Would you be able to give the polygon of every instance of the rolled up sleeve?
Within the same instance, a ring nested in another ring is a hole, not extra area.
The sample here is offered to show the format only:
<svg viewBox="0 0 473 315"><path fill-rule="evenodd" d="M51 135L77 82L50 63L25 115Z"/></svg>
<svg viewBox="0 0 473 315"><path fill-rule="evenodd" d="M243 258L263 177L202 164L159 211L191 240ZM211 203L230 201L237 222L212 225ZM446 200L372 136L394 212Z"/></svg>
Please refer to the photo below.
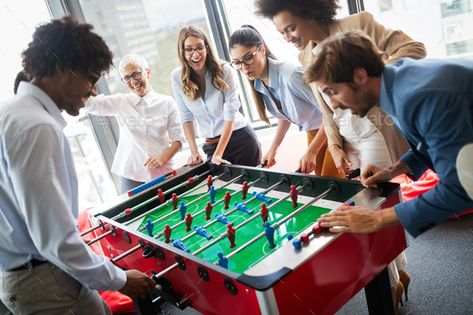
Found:
<svg viewBox="0 0 473 315"><path fill-rule="evenodd" d="M235 121L238 112L241 106L238 96L238 91L236 82L233 71L229 65L224 65L223 75L224 73L224 79L228 86L228 89L224 93L224 104L223 117L225 121Z"/></svg>
<svg viewBox="0 0 473 315"><path fill-rule="evenodd" d="M187 106L185 99L186 97L182 90L182 84L180 78L180 73L179 69L175 69L171 75L171 80L174 97L180 114L180 118L182 122L194 121L194 117L192 113Z"/></svg>

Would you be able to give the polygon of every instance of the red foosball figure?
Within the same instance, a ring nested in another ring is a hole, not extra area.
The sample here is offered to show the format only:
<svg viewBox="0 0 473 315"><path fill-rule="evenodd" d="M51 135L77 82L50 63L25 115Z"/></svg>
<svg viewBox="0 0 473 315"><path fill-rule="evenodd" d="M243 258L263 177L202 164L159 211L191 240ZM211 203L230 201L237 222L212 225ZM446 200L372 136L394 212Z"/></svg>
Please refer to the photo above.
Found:
<svg viewBox="0 0 473 315"><path fill-rule="evenodd" d="M164 229L163 234L165 238L165 243L169 243L170 241L170 239L172 231L171 227L167 224L166 224Z"/></svg>
<svg viewBox="0 0 473 315"><path fill-rule="evenodd" d="M163 189L158 189L158 194L157 192L158 199L161 205L162 204L165 202L165 195L162 190Z"/></svg>
<svg viewBox="0 0 473 315"><path fill-rule="evenodd" d="M179 199L176 193L173 193L171 198L172 200L173 206L173 210L176 210L178 206L178 199Z"/></svg>
<svg viewBox="0 0 473 315"><path fill-rule="evenodd" d="M263 227L265 224L265 223L268 219L268 214L269 210L265 204L266 203L262 203L261 206L261 207L260 211L263 222Z"/></svg>
<svg viewBox="0 0 473 315"><path fill-rule="evenodd" d="M231 199L231 194L227 191L224 196L224 210L227 210L229 208L229 204Z"/></svg>
<svg viewBox="0 0 473 315"><path fill-rule="evenodd" d="M213 207L211 203L209 202L208 201L206 206L205 209L206 218L205 218L207 221L211 219L210 218L212 211Z"/></svg>
<svg viewBox="0 0 473 315"><path fill-rule="evenodd" d="M193 220L193 218L191 214L192 213L187 213L185 218L186 226L186 232L189 232L191 229L192 224Z"/></svg>
<svg viewBox="0 0 473 315"><path fill-rule="evenodd" d="M290 188L290 195L292 200L292 204L293 208L296 208L298 204L297 202L298 198L298 190L297 190L295 185L291 185Z"/></svg>
<svg viewBox="0 0 473 315"><path fill-rule="evenodd" d="M236 231L233 227L233 225L234 224L230 223L227 225L228 229L227 230L228 238L230 242L230 248L232 248L236 246L235 241Z"/></svg>
<svg viewBox="0 0 473 315"><path fill-rule="evenodd" d="M247 198L246 197L249 187L249 185L247 181L244 181L242 185L242 198L243 200Z"/></svg>
<svg viewBox="0 0 473 315"><path fill-rule="evenodd" d="M208 191L209 189L210 191L210 187L213 183L213 179L212 175L208 175L207 180Z"/></svg>

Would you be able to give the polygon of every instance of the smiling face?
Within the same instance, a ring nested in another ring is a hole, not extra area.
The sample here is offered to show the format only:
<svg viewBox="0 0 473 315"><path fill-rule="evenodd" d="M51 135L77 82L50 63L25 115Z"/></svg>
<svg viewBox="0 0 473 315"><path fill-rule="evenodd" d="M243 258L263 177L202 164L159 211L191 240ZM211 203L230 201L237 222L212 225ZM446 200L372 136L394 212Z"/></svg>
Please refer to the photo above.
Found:
<svg viewBox="0 0 473 315"><path fill-rule="evenodd" d="M55 83L55 89L57 92L53 98L60 110L65 110L69 115L74 116L79 115L79 110L85 106L85 103L90 96L96 96L97 92L95 84L99 77L99 75L92 74L86 75L79 72L74 72L66 70L59 70L60 75L55 75L54 78L60 78Z"/></svg>
<svg viewBox="0 0 473 315"><path fill-rule="evenodd" d="M132 64L128 64L121 69L121 73L122 79L130 90L137 95L141 97L145 95L149 92L151 88L149 82L151 74L151 69L141 69L138 65Z"/></svg>
<svg viewBox="0 0 473 315"><path fill-rule="evenodd" d="M261 78L267 66L267 60L265 54L265 49L264 45L258 46L252 46L248 47L241 45L237 44L230 49L230 53L232 57L232 65L236 70L241 70L246 77L250 80L254 80L257 78Z"/></svg>
<svg viewBox="0 0 473 315"><path fill-rule="evenodd" d="M366 116L370 109L378 104L379 100L379 95L377 95L370 90L364 85L357 84L352 82L348 83L325 83L322 81L316 81L323 93L329 97L331 104L333 108L347 109L351 110L352 114L362 117Z"/></svg>
<svg viewBox="0 0 473 315"><path fill-rule="evenodd" d="M207 47L203 39L193 36L189 36L184 40L183 51L184 57L187 62L192 69L197 72L201 72L205 70L205 64L207 56Z"/></svg>
<svg viewBox="0 0 473 315"><path fill-rule="evenodd" d="M273 23L276 27L277 31L281 33L283 37L286 41L291 43L299 50L303 50L311 40L318 43L328 37L328 31L324 25L314 20L311 20L299 17L286 10L284 10L274 15L272 19Z"/></svg>

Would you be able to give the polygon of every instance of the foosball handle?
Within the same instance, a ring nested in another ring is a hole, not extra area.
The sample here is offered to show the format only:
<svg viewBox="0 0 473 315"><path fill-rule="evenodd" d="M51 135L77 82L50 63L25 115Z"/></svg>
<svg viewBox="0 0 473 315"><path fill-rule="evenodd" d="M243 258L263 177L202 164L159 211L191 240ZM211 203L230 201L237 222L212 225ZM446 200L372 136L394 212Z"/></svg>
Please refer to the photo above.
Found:
<svg viewBox="0 0 473 315"><path fill-rule="evenodd" d="M139 193L165 180L165 176L163 175L162 175L150 181L140 185L132 189L127 192L128 196L130 197Z"/></svg>

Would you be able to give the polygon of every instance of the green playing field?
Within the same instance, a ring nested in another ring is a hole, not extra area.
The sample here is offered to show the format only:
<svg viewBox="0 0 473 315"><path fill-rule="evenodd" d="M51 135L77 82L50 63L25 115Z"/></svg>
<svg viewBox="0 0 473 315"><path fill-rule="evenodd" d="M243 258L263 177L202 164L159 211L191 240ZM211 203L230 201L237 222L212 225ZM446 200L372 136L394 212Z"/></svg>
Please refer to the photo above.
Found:
<svg viewBox="0 0 473 315"><path fill-rule="evenodd" d="M224 210L223 198L226 192L235 193L234 189L218 188L210 220L206 221L205 207L210 198L208 193L198 193L180 198L178 202L184 201L187 206L186 213L191 213L193 217L192 226L203 226L213 221L205 230L214 237L210 240L196 234L193 229L187 233L185 220L173 229L171 239L185 239L182 243L193 253L227 231L227 225L215 220L215 214L225 214L235 227L260 211L262 201L255 199L246 204L249 210L253 210L253 214L247 214L239 210L235 210L234 203L248 201L252 196L250 187L246 200L241 200L241 192L236 193L231 199L228 210ZM310 206L277 228L274 235L275 248L270 249L266 235L257 240L233 256L229 258L228 269L241 274L250 267L261 260L286 242L288 234L296 235L301 231L314 224L319 216L331 210L314 206ZM229 238L224 238L196 255L212 263L218 262L217 252L221 252L226 255L239 248L264 230L262 218L258 215L236 231L235 248L230 248ZM181 219L179 208L174 211L170 205L161 208L143 218L139 228L143 233L147 233L144 227L148 219L154 222L153 235L155 237L162 233L166 224L172 227L180 223ZM290 198L273 207L269 207L278 199L272 198L272 203L267 204L269 211L268 220L273 224L279 221L304 204L299 203L297 208L293 208ZM159 219L173 211L176 212L161 220ZM160 236L157 240L164 241L164 236ZM199 201L193 201L200 197ZM194 234L187 238L190 234Z"/></svg>

